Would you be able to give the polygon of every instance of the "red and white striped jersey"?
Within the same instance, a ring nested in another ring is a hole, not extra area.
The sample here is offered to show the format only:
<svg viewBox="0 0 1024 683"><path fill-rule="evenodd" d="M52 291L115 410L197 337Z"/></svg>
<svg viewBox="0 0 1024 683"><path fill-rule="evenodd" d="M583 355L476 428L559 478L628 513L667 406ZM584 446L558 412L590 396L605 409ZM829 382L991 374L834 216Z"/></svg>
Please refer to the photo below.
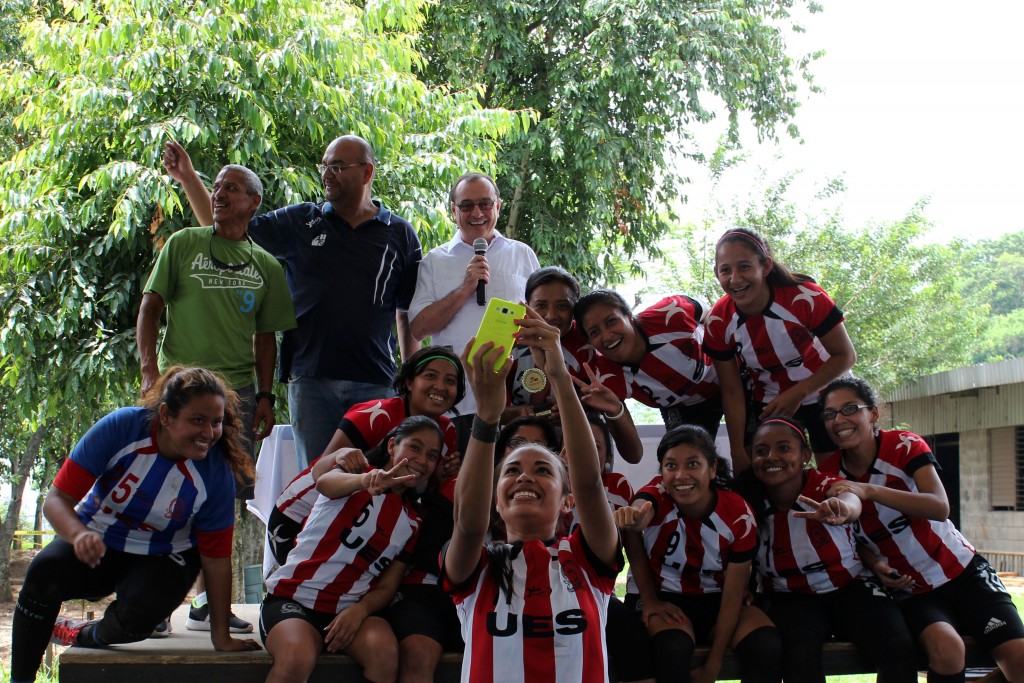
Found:
<svg viewBox="0 0 1024 683"><path fill-rule="evenodd" d="M512 544L512 595L507 597L492 577L488 568L489 558L484 548L476 570L462 586L454 587L443 577L442 587L452 594L462 626L462 634L466 645L461 678L466 683L555 683L607 681L607 655L605 647L605 628L608 602L619 567L604 566L585 545L582 535L577 532L549 546L540 541Z"/></svg>
<svg viewBox="0 0 1024 683"><path fill-rule="evenodd" d="M974 557L975 549L948 519L941 522L906 515L895 509L869 501L863 501L863 510L859 522L858 541L868 546L875 554L885 558L893 569L914 580L913 593L923 593L938 587L960 575ZM821 464L820 469L830 475L913 493L919 493L913 474L923 466L939 466L924 439L913 433L897 430L881 430L878 437L878 452L875 460L864 475L854 478L842 466L842 450L832 454Z"/></svg>
<svg viewBox="0 0 1024 683"><path fill-rule="evenodd" d="M512 352L513 366L507 378L507 389L508 405L542 404L552 400L550 383L541 392L531 393L522 388L522 376L526 370L536 366L529 347L516 345ZM587 378L581 366L586 363L593 365L597 350L581 335L574 320L569 331L561 337L561 344L566 367L573 376Z"/></svg>
<svg viewBox="0 0 1024 683"><path fill-rule="evenodd" d="M312 470L323 455L313 461L288 484L278 497L275 507L292 520L302 524L309 515L319 495L315 487L315 481L312 475Z"/></svg>
<svg viewBox="0 0 1024 683"><path fill-rule="evenodd" d="M730 296L723 296L713 307L705 323L704 349L711 358L722 361L737 358L741 371L746 369L751 378L752 402L765 404L812 374L830 357L819 339L844 321L843 313L816 283L808 281L795 286L772 287L770 303L761 314L747 318L737 310ZM809 405L819 400L816 392L802 402Z"/></svg>
<svg viewBox="0 0 1024 683"><path fill-rule="evenodd" d="M761 503L763 513L758 528L759 542L755 562L759 588L763 592L827 593L845 586L864 573L864 568L857 554L852 525L830 526L815 520L794 517L792 513L809 510L796 501L789 511L776 511L766 497ZM826 497L826 492L837 479L823 474L815 469L808 469L802 495L821 503Z"/></svg>
<svg viewBox="0 0 1024 683"><path fill-rule="evenodd" d="M389 432L409 416L408 404L405 398L396 396L388 399L377 399L355 405L346 412L338 427L349 439L354 447L365 450L375 447L381 443ZM435 418L444 436L444 442L442 446L442 457L457 449L457 438L455 429L449 418L442 415Z"/></svg>
<svg viewBox="0 0 1024 683"><path fill-rule="evenodd" d="M712 489L716 499L712 512L703 519L682 516L675 503L665 491L659 475L638 491L633 500L649 500L653 504L654 516L642 535L652 570L656 577L658 590L691 595L722 592L726 568L730 562L745 562L753 559L757 536L755 519L748 505L739 495L731 491ZM638 593L631 573L627 585L627 592Z"/></svg>
<svg viewBox="0 0 1024 683"><path fill-rule="evenodd" d="M600 381L613 391L620 400L632 398L645 405L656 408L698 404L717 395L719 391L717 376L711 359L703 350L704 327L698 321L702 313L699 303L681 294L664 298L635 316L638 327L647 338L648 351L638 366L623 366L599 354L595 360Z"/></svg>
<svg viewBox="0 0 1024 683"><path fill-rule="evenodd" d="M339 426L356 448L366 450L378 446L390 431L407 417L408 405L401 396L388 399L378 400L357 404L347 413ZM320 458L318 457L289 483L278 497L275 506L289 518L301 524L309 514L318 496L312 474L313 467ZM448 418L442 415L436 419L444 434L443 455L456 450L457 439L454 426Z"/></svg>
<svg viewBox="0 0 1024 683"><path fill-rule="evenodd" d="M633 497L633 490L627 478L621 473L604 471L601 476L610 508L613 514L616 510L629 504ZM559 529L565 530L564 536L576 530L578 523L575 506L560 520Z"/></svg>
<svg viewBox="0 0 1024 683"><path fill-rule="evenodd" d="M376 583L381 573L397 558L405 562L414 545L420 520L401 496L391 493L373 496L368 491L359 491L349 496L336 499L319 496L285 563L267 579L268 592L278 597L288 598L317 611L338 613L359 601Z"/></svg>

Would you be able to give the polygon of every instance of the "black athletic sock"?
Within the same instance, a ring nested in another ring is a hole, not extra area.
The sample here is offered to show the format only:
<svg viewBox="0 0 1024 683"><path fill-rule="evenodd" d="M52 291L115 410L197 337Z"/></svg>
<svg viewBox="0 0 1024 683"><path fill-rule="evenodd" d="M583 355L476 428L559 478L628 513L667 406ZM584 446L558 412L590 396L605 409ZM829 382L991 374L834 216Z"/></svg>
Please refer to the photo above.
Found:
<svg viewBox="0 0 1024 683"><path fill-rule="evenodd" d="M658 633L651 638L651 648L654 660L655 680L659 683L690 683L691 679L690 672L695 645L693 640L686 632L676 629L668 629Z"/></svg>
<svg viewBox="0 0 1024 683"><path fill-rule="evenodd" d="M34 600L22 593L16 605L12 621L11 681L33 681L41 663L43 655L52 635L54 625L61 605L48 605Z"/></svg>
<svg viewBox="0 0 1024 683"><path fill-rule="evenodd" d="M773 626L764 626L751 631L743 640L738 643L735 649L739 659L742 683L778 683L782 680L783 652L782 639L778 629Z"/></svg>

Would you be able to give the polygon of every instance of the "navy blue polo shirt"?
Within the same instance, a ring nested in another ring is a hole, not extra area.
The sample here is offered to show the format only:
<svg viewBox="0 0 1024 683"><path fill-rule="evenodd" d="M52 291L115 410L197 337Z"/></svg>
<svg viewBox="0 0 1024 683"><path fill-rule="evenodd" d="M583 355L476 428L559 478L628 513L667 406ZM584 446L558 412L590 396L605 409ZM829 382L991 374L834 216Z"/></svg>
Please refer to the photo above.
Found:
<svg viewBox="0 0 1024 683"><path fill-rule="evenodd" d="M375 217L354 228L336 213L330 203L293 205L252 218L248 230L254 241L284 263L299 326L284 333L280 356L280 377L283 382L293 375L388 385L395 374L391 336L396 310L407 310L415 288L418 262L422 259L421 245L411 224L374 201L379 210Z"/></svg>

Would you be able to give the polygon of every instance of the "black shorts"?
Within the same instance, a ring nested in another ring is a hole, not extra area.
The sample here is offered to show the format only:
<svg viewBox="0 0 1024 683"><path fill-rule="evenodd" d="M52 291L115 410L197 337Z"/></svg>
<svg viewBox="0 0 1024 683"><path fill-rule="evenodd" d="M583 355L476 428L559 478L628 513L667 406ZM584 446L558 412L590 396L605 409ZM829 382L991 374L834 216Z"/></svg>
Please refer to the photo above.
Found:
<svg viewBox="0 0 1024 683"><path fill-rule="evenodd" d="M928 625L937 622L949 623L960 633L975 637L990 650L1013 639L1024 638L1024 625L1011 597L989 563L981 555L976 555L960 576L935 589L922 594L897 596L899 606L908 625L915 637L919 636Z"/></svg>
<svg viewBox="0 0 1024 683"><path fill-rule="evenodd" d="M710 643L711 634L719 613L721 604L721 593L711 593L699 595L686 595L678 593L659 591L658 596L660 600L674 604L682 610L691 623L697 645L706 645ZM638 594L627 594L625 604L639 614L643 604Z"/></svg>
<svg viewBox="0 0 1024 683"><path fill-rule="evenodd" d="M336 614L312 610L290 599L278 597L267 593L261 606L259 624L261 638L265 644L268 634L274 626L289 619L301 619L312 625L321 634L326 634L327 629L336 616ZM326 648L326 642L322 645Z"/></svg>
<svg viewBox="0 0 1024 683"><path fill-rule="evenodd" d="M606 646L610 670L614 676L609 676L610 680L631 681L645 680L654 678L653 655L648 635L639 614L630 606L626 605L613 595L609 601L607 614L606 637Z"/></svg>
<svg viewBox="0 0 1024 683"><path fill-rule="evenodd" d="M428 637L441 644L445 651L461 652L465 649L461 633L461 625L452 598L441 590L439 586L426 584L405 584L399 588L385 614L399 642L410 636L419 635Z"/></svg>
<svg viewBox="0 0 1024 683"><path fill-rule="evenodd" d="M808 405L801 405L793 416L804 425L808 434L811 449L813 453L829 454L838 449L827 433L821 414L820 406L816 403ZM751 445L754 433L761 421L759 416L767 404L763 403L752 403L747 405L747 422L745 432L745 445Z"/></svg>
<svg viewBox="0 0 1024 683"><path fill-rule="evenodd" d="M712 439L716 437L723 414L722 400L720 396L714 396L700 403L692 405L679 405L660 409L666 431L683 424L695 425L703 428L711 435Z"/></svg>

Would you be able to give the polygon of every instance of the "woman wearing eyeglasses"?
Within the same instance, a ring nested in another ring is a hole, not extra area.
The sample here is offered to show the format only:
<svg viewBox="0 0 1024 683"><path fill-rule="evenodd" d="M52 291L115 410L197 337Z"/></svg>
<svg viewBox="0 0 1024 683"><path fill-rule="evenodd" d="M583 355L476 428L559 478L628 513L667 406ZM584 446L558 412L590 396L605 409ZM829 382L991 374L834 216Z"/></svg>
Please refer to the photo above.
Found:
<svg viewBox="0 0 1024 683"><path fill-rule="evenodd" d="M995 571L948 520L949 506L935 458L922 437L907 431L879 429L877 396L865 380L845 377L833 381L822 391L823 423L839 450L820 463L820 471L848 480L833 485L829 493L851 492L863 501L858 542L871 552L866 564L896 596L907 623L928 656L929 683L958 683L964 681L965 653L961 632L975 637L986 646L1009 681L1024 681L1024 624Z"/></svg>

